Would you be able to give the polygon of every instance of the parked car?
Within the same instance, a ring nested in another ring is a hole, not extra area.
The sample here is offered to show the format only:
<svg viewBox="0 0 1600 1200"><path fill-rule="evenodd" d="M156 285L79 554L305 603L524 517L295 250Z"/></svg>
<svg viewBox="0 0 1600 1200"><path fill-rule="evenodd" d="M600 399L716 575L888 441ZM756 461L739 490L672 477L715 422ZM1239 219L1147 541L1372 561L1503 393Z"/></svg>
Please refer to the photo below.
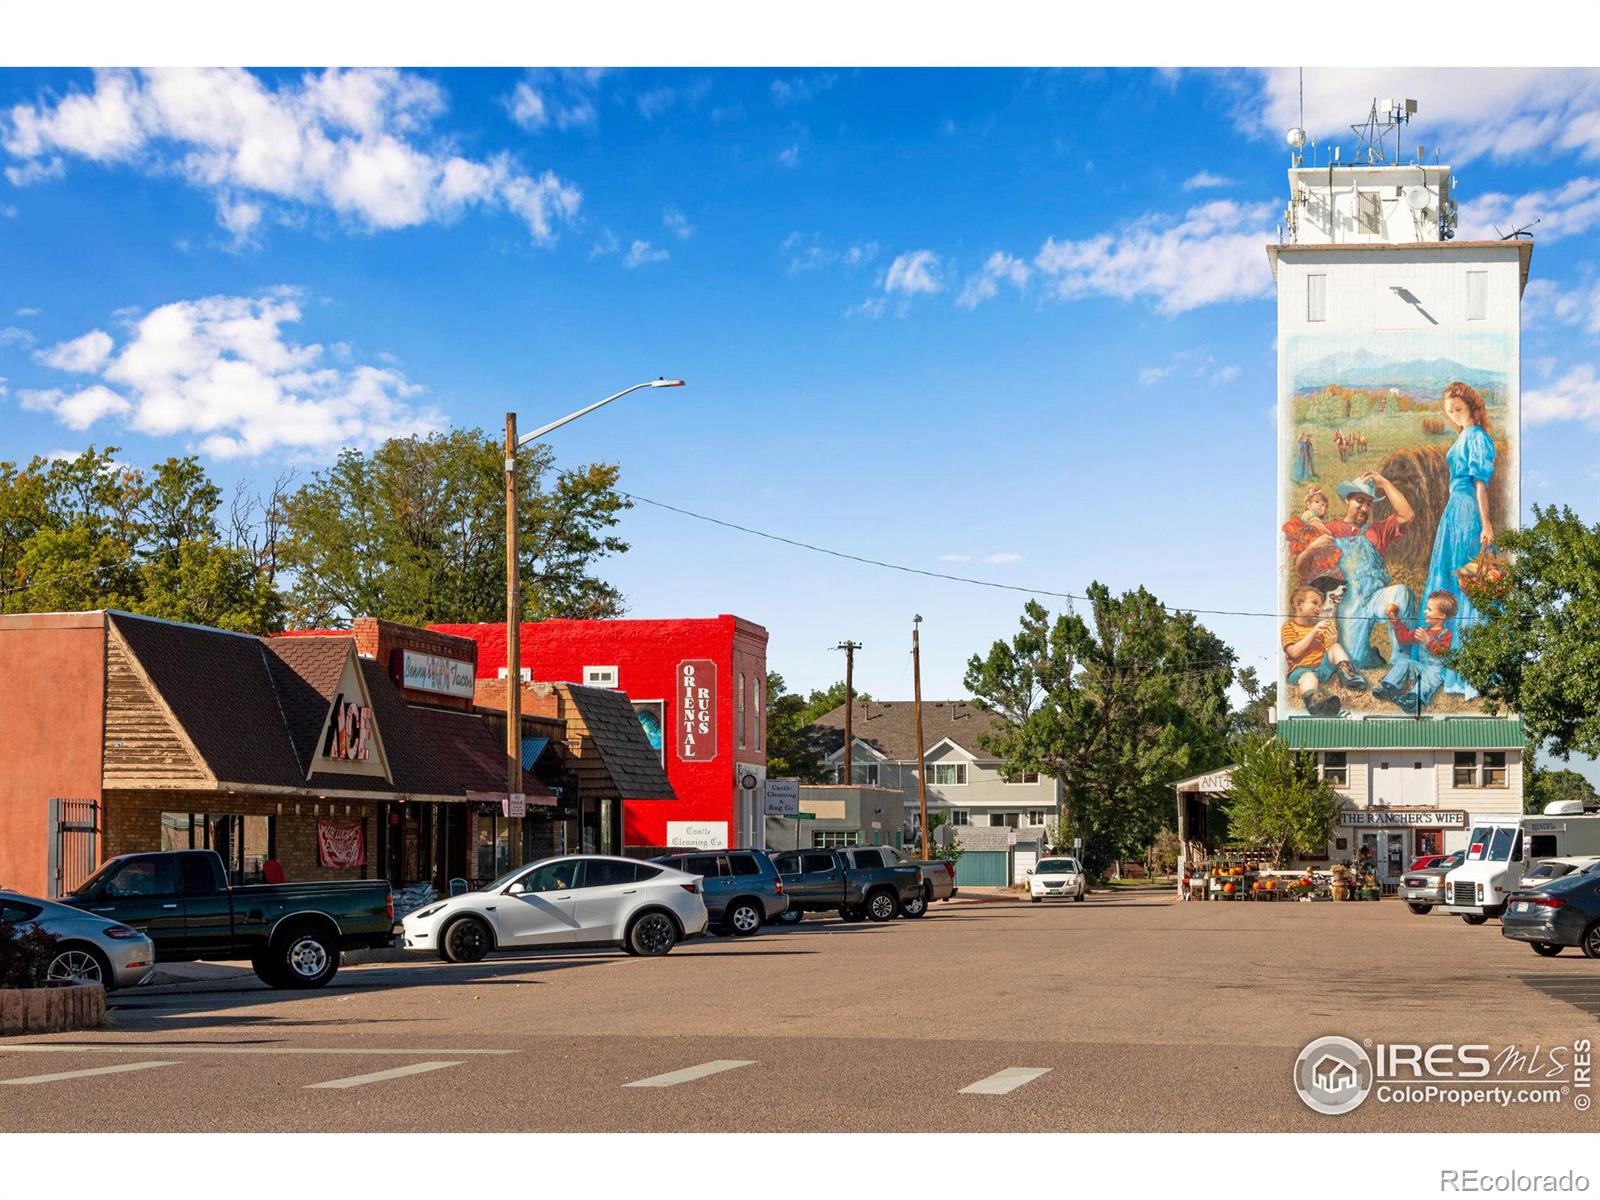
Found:
<svg viewBox="0 0 1600 1200"><path fill-rule="evenodd" d="M230 886L222 860L214 851L198 850L121 855L108 861L61 902L140 929L154 942L156 962L173 961L249 959L259 978L275 988L315 988L326 984L336 975L343 950L393 945L393 897L387 881L366 881Z"/></svg>
<svg viewBox="0 0 1600 1200"><path fill-rule="evenodd" d="M476 963L495 950L551 947L612 946L632 955L667 955L679 941L702 934L709 924L700 877L668 866L631 859L594 855L575 855L546 859L516 869L479 890L454 896L408 915L402 923L406 950L436 953L450 963Z"/></svg>
<svg viewBox="0 0 1600 1200"><path fill-rule="evenodd" d="M946 901L957 894L958 889L955 883L955 864L952 860L935 859L931 860L917 859L897 847L879 847L887 865L910 865L918 868L922 886L922 902L906 906L901 916L919 917L925 913L927 905L936 901Z"/></svg>
<svg viewBox="0 0 1600 1200"><path fill-rule="evenodd" d="M1558 857L1600 854L1600 815L1585 815L1580 801L1557 801L1547 805L1545 813L1473 828L1464 862L1448 875L1445 911L1461 916L1469 924L1480 925L1490 917L1501 917L1506 898L1518 889L1525 872L1537 863Z"/></svg>
<svg viewBox="0 0 1600 1200"><path fill-rule="evenodd" d="M1531 890L1519 890L1508 897L1502 918L1502 936L1529 943L1536 954L1547 957L1558 955L1565 946L1578 946L1589 958L1600 958L1600 886L1593 872L1581 871L1572 873Z"/></svg>
<svg viewBox="0 0 1600 1200"><path fill-rule="evenodd" d="M1426 916L1434 907L1446 903L1445 879L1447 875L1465 860L1466 850L1461 850L1448 855L1429 855L1418 858L1402 875L1398 892L1399 898L1406 903L1413 913Z"/></svg>
<svg viewBox="0 0 1600 1200"><path fill-rule="evenodd" d="M45 976L48 981L76 980L101 983L107 991L137 986L154 972L155 948L149 937L129 925L99 917L70 906L7 891L0 891L0 921L24 929L35 926L60 939L46 968Z"/></svg>
<svg viewBox="0 0 1600 1200"><path fill-rule="evenodd" d="M870 856L864 856L860 867L845 857L851 848L784 851L775 858L793 912L836 910L843 921L856 922L865 919L877 922L890 921L923 894L920 871L914 866L884 866L878 857L878 865L867 865Z"/></svg>
<svg viewBox="0 0 1600 1200"><path fill-rule="evenodd" d="M759 931L765 923L782 915L790 907L778 871L770 858L760 850L734 849L723 851L701 851L663 855L650 860L688 874L702 876L702 891L711 932L737 936L749 936Z"/></svg>
<svg viewBox="0 0 1600 1200"><path fill-rule="evenodd" d="M1074 857L1044 857L1027 873L1032 903L1040 903L1048 897L1070 898L1077 902L1086 900L1087 888L1086 877L1079 862Z"/></svg>
<svg viewBox="0 0 1600 1200"><path fill-rule="evenodd" d="M1547 859L1536 864L1525 873L1518 890L1520 892L1539 890L1558 880L1572 875L1592 872L1596 866L1600 866L1600 856L1588 855Z"/></svg>

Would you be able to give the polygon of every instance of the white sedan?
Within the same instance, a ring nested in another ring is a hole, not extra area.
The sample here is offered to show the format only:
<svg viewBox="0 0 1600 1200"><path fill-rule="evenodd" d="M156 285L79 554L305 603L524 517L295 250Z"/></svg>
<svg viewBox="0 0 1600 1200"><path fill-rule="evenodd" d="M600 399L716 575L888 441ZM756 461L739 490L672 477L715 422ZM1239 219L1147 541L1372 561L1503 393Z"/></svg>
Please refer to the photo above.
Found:
<svg viewBox="0 0 1600 1200"><path fill-rule="evenodd" d="M704 933L708 920L699 876L637 860L593 855L576 855L548 859L519 868L477 891L455 896L404 917L404 948L420 952L435 952L450 962L477 962L492 950L552 947L615 946L632 955L664 955L680 940Z"/></svg>
<svg viewBox="0 0 1600 1200"><path fill-rule="evenodd" d="M1029 873L1030 896L1034 903L1039 903L1048 897L1070 898L1080 902L1086 899L1087 887L1086 879L1077 860L1073 858L1054 857L1041 859Z"/></svg>

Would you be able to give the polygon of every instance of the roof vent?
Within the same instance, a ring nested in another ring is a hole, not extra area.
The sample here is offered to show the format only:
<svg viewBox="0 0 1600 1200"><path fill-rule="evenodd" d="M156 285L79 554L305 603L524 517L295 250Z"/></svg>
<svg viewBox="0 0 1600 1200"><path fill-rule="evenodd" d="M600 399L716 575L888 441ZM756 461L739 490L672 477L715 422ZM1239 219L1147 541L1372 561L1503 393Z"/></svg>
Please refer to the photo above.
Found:
<svg viewBox="0 0 1600 1200"><path fill-rule="evenodd" d="M1544 815L1553 816L1582 815L1584 811L1583 801L1579 799L1567 799L1549 802L1544 809Z"/></svg>

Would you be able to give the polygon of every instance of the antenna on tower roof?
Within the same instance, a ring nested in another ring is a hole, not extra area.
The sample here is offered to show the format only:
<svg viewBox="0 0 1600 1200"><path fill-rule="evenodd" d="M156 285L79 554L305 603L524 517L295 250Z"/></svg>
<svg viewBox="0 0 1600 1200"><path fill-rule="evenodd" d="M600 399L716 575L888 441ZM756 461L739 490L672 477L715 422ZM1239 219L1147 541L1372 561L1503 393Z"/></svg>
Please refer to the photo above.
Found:
<svg viewBox="0 0 1600 1200"><path fill-rule="evenodd" d="M1349 126L1359 139L1354 161L1360 162L1364 158L1368 165L1387 161L1384 140L1388 134L1409 121L1419 108L1415 99L1396 100L1387 98L1380 101L1374 97L1366 122Z"/></svg>

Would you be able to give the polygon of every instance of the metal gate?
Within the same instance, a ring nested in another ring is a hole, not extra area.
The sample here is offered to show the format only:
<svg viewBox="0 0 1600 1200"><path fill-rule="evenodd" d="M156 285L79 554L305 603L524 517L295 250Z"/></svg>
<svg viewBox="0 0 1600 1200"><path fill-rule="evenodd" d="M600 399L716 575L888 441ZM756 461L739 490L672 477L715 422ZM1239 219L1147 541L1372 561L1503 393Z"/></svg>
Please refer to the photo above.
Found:
<svg viewBox="0 0 1600 1200"><path fill-rule="evenodd" d="M967 850L957 859L957 886L1003 888L1010 884L1010 851L979 851Z"/></svg>
<svg viewBox="0 0 1600 1200"><path fill-rule="evenodd" d="M73 890L93 873L98 864L99 805L95 800L52 798L49 802L50 839L49 844L48 891L49 897L59 897Z"/></svg>

